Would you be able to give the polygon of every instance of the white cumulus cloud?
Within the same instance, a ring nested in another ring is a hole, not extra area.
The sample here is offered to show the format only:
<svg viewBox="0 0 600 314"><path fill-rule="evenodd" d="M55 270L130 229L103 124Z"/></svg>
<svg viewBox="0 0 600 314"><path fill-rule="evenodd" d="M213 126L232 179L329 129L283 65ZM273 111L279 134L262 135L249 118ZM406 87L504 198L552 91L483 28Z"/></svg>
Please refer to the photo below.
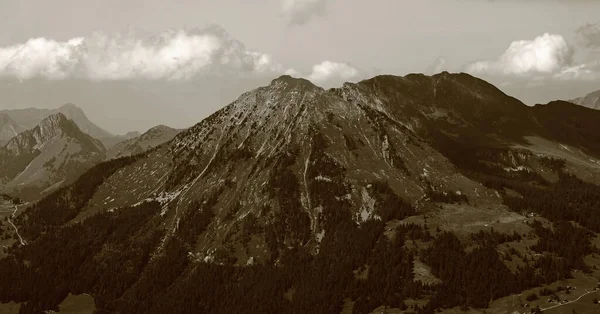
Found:
<svg viewBox="0 0 600 314"><path fill-rule="evenodd" d="M582 64L577 64L572 66L566 67L559 72L554 75L554 78L562 80L583 80L592 81L600 79L600 61L593 61L593 62Z"/></svg>
<svg viewBox="0 0 600 314"><path fill-rule="evenodd" d="M307 76L307 79L318 83L327 81L332 80L340 80L344 81L356 78L360 73L356 68L347 63L334 62L330 61L324 61L320 63L313 66L311 74Z"/></svg>
<svg viewBox="0 0 600 314"><path fill-rule="evenodd" d="M497 60L478 61L467 66L467 71L476 74L509 75L523 76L534 75L550 75L559 73L565 69L572 66L573 60L573 49L561 35L551 34L547 33L530 40L521 40L512 42L506 51Z"/></svg>
<svg viewBox="0 0 600 314"><path fill-rule="evenodd" d="M98 80L147 79L153 80L160 79L179 80L207 73L220 74L232 72L239 73L258 73L283 72L282 67L271 59L269 55L249 50L241 43L233 38L224 30L216 25L203 30L172 30L153 37L140 38L134 34L117 35L95 34L89 37L80 37L65 41L59 41L43 38L31 39L24 43L0 48L0 75L22 79L37 77L52 79L78 78Z"/></svg>
<svg viewBox="0 0 600 314"><path fill-rule="evenodd" d="M282 11L284 15L288 18L291 25L301 25L305 24L315 17L322 16L326 15L327 11L327 5L330 0L283 0Z"/></svg>

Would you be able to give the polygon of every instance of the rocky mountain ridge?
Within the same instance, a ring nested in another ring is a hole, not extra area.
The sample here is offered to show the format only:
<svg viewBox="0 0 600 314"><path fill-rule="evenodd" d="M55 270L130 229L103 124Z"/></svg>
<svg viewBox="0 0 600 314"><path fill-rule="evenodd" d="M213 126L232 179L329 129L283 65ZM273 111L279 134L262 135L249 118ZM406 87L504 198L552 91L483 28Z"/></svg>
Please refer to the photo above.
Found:
<svg viewBox="0 0 600 314"><path fill-rule="evenodd" d="M251 214L259 216L262 208L270 206L272 212L283 212L281 201L267 187L276 188L275 180L289 168L299 184L297 194L288 197L299 199L292 211L304 212L310 228L302 231L313 245L323 231L322 212L325 198L349 201L355 221L372 219L378 215L370 205L374 196L364 190L372 182L385 181L398 196L412 203L425 199L431 185L445 193L459 193L476 202L500 205L501 199L496 194L456 171L461 162L470 162L474 157L465 156L471 148L508 148L525 143L525 136L551 137L544 112L560 104L531 108L506 95L488 83L465 74L442 73L435 76L411 75L404 77L381 76L355 84L346 84L340 89L324 90L305 80L282 76L269 85L244 94L235 102L179 135L165 148L150 153L148 159L124 169L108 179L87 207L93 211L131 205L144 201L159 200L163 203L163 214L174 224L190 204L207 194L216 193L220 194L217 215L222 220L231 217L241 218ZM211 255L211 250L224 244L228 234L224 233L201 245L200 259ZM571 137L569 132L562 132L558 139L566 145L582 145L596 139ZM326 186L339 194L315 196ZM224 221L215 224L215 228L234 229L235 218L227 228ZM222 184L238 186L221 195ZM588 148L591 158L598 155L598 146ZM133 177L138 184L126 186L121 183ZM243 179L254 184L236 183ZM142 181L147 188L139 188Z"/></svg>
<svg viewBox="0 0 600 314"><path fill-rule="evenodd" d="M100 311L129 313L194 312L340 312L369 313L381 306L424 313L457 307L485 308L503 297L573 277L571 270L592 271L587 261L593 258L590 238L600 232L600 219L594 213L600 193L594 182L600 182L600 112L561 101L529 107L486 82L471 75L443 73L432 76L413 74L402 77L385 75L326 91L306 80L283 76L264 86L243 94L234 102L174 137L170 142L135 156L116 159L97 165L73 183L25 210L16 222L29 245L23 249L15 245L15 259L3 259L0 274L13 279L14 285L0 288L0 299L24 302L24 312L43 311L69 293L91 293L100 303ZM79 261L66 270L60 256ZM14 278L17 269L34 279ZM43 289L54 297L30 293ZM49 254L57 259L55 263L44 262ZM27 260L30 266L24 267L19 260Z"/></svg>
<svg viewBox="0 0 600 314"><path fill-rule="evenodd" d="M23 129L32 129L44 119L50 116L61 112L67 118L74 121L83 132L95 138L101 138L112 137L113 135L99 127L89 120L85 114L80 108L73 104L69 103L55 109L40 109L34 108L5 110L0 110L0 114L8 115L14 121Z"/></svg>
<svg viewBox="0 0 600 314"><path fill-rule="evenodd" d="M64 181L71 181L101 159L104 152L104 148L101 142L82 132L74 122L61 113L48 116L32 129L23 132L12 138L0 151L1 160L0 167L0 176L3 183L2 191L18 194L28 194L30 197Z"/></svg>

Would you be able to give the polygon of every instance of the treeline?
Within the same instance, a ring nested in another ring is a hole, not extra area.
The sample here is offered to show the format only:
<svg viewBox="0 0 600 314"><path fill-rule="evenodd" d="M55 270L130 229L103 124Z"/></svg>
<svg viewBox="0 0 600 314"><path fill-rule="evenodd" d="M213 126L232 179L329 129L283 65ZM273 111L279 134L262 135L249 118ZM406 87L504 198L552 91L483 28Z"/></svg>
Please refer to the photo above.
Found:
<svg viewBox="0 0 600 314"><path fill-rule="evenodd" d="M595 232L600 232L600 217L597 213L597 209L600 208L600 188L593 184L584 182L571 175L560 172L558 181L554 183L546 183L545 186L539 186L518 182L508 182L504 180L495 183L504 187L510 188L518 192L523 197L505 196L504 199L505 204L515 211L532 211L541 215L554 222L565 221L572 221Z"/></svg>
<svg viewBox="0 0 600 314"><path fill-rule="evenodd" d="M86 172L72 184L66 187L61 188L45 197L41 200L29 207L20 215L15 219L21 231L23 236L29 240L33 240L42 234L51 230L58 228L78 215L80 211L88 202L102 183L117 170L130 164L137 160L142 156L125 157L116 159L96 165Z"/></svg>
<svg viewBox="0 0 600 314"><path fill-rule="evenodd" d="M495 247L499 245L507 242L520 241L523 237L518 233L516 231L511 234L501 233L503 232L498 232L491 228L489 232L486 232L481 230L476 233L471 234L471 240L478 245L484 247Z"/></svg>
<svg viewBox="0 0 600 314"><path fill-rule="evenodd" d="M451 234L443 234L437 237L435 241L444 241L440 252L435 244L425 256L425 261L432 267L433 271L443 282L427 307L428 312L441 307L461 306L485 307L488 302L503 295L519 292L529 288L572 277L572 270L577 269L587 271L588 267L584 262L584 257L594 251L590 242L593 232L600 232L600 217L595 213L600 206L600 188L596 185L584 182L564 171L564 160L530 154L526 156L529 162L536 163L551 170L558 176L558 182L550 182L534 171L505 171L507 159L511 152L509 148L499 147L490 147L488 143L451 138L438 133L434 139L434 144L467 176L499 192L507 206L518 213L533 212L548 219L552 224L552 228L543 227L538 221L532 224L533 232L540 240L530 249L542 255L529 258L511 249L506 254L516 253L525 265L518 268L515 274L508 272L497 262L498 258L495 248L500 243L520 240L520 234L502 235L495 232L474 234L470 239L480 246L464 257L459 256L462 251L459 241L454 240ZM489 268L491 277L487 276L484 270L477 274L478 265L485 265ZM471 261L478 253L480 257L487 256L483 264L478 264ZM496 281L502 281L501 286L494 286ZM505 192L508 188L516 193L510 194ZM440 262L444 257L448 257L445 262ZM471 288L476 284L479 288ZM465 268L464 265L473 265Z"/></svg>

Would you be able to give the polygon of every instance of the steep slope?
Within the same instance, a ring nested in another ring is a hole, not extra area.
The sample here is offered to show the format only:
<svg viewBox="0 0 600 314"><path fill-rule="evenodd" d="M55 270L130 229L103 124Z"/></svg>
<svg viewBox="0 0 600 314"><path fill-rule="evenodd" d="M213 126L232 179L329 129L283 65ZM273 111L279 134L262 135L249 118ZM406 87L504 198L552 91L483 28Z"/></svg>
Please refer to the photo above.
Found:
<svg viewBox="0 0 600 314"><path fill-rule="evenodd" d="M587 107L593 109L600 109L600 90L593 92L583 97L577 98L569 101L571 102L581 106Z"/></svg>
<svg viewBox="0 0 600 314"><path fill-rule="evenodd" d="M143 134L137 131L132 131L125 134L107 137L98 138L103 144L107 150L109 150L115 146L117 144L121 142L135 138L141 136L139 135Z"/></svg>
<svg viewBox="0 0 600 314"><path fill-rule="evenodd" d="M66 104L56 109L39 109L35 108L6 110L0 110L0 114L5 114L9 116L17 123L26 129L30 129L34 127L47 117L61 112L66 117L76 123L80 130L95 138L100 138L111 137L113 135L99 127L89 120L83 111L73 104Z"/></svg>
<svg viewBox="0 0 600 314"><path fill-rule="evenodd" d="M594 214L600 200L600 188L573 175L575 169L600 170L599 112L563 102L528 107L488 83L466 74L443 73L436 75L381 76L327 91L306 80L284 76L239 97L236 101L162 145L138 155L111 160L94 167L75 182L25 210L16 223L28 245L14 248L14 258L0 260L0 275L12 283L0 286L0 300L26 303L22 312L33 313L52 308L69 293L92 293L102 313L194 313L201 312L320 313L338 312L370 313L381 305L425 314L453 307L486 308L491 301L573 276L571 270L590 271L593 248L590 239L600 233L600 217ZM543 150L553 145L567 150Z"/></svg>
<svg viewBox="0 0 600 314"><path fill-rule="evenodd" d="M26 130L25 128L24 128L13 120L12 120L10 116L6 114L0 114L0 146L4 146L8 141L18 134Z"/></svg>
<svg viewBox="0 0 600 314"><path fill-rule="evenodd" d="M274 183L289 166L294 177L299 179L301 202L292 211L302 211L310 221L310 230L302 231L315 234L323 230L318 218L323 205L312 196L311 190L316 186L337 186L339 196L355 204L353 216L358 220L367 220L377 214L366 204L372 196L365 196L364 188L372 181L386 181L396 193L411 201L423 198L429 184L441 185L448 189L456 189L458 180L463 184L477 186L456 172L443 156L421 140L407 127L366 106L355 105L306 81L285 76L273 81L271 85L245 94L232 104L176 137L167 149L162 149L151 154L148 173L154 173L151 177L134 168L110 179L106 186L113 186L116 190L107 193L101 186L97 198L92 199L89 207L102 206L102 199L109 197L113 199L107 207L134 204L155 194L160 198L176 197L169 203L171 208L184 208L203 194L218 187L220 181L254 182L250 184L241 184L220 199L228 200L220 211L224 217L228 211L232 216L256 214L265 206L280 207L271 190L279 184ZM146 181L147 189L122 184L129 175ZM425 167L430 174L433 182L427 182L420 177ZM443 182L441 174L454 177ZM241 204L245 204L245 212L237 212ZM121 192L113 196L117 189Z"/></svg>
<svg viewBox="0 0 600 314"><path fill-rule="evenodd" d="M151 128L144 134L127 139L117 143L106 152L106 160L111 159L139 154L151 148L153 148L169 141L182 131L178 130L162 125Z"/></svg>
<svg viewBox="0 0 600 314"><path fill-rule="evenodd" d="M18 135L9 141L4 148L0 148L0 179L3 184L3 191L30 198L36 198L47 190L71 181L102 158L104 149L101 143L81 131L73 121L68 119L61 113L57 113L42 120L39 125Z"/></svg>

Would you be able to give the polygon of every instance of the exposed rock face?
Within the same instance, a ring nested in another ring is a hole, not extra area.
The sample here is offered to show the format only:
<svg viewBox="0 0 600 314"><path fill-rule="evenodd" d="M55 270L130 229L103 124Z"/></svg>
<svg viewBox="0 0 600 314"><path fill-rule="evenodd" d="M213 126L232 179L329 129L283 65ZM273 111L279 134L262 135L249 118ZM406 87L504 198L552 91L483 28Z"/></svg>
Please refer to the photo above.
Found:
<svg viewBox="0 0 600 314"><path fill-rule="evenodd" d="M459 194L475 203L501 205L501 199L496 193L467 178L458 171L457 167L481 158L475 147L508 148L515 145L527 145L524 136L540 136L571 145L586 147L590 156L598 156L600 147L591 143L597 139L573 136L572 123L584 124L591 130L598 128L577 108L561 102L530 108L486 82L466 74L450 74L445 72L435 76L411 75L404 77L380 76L355 84L346 83L342 88L325 90L306 80L283 76L272 81L270 85L245 93L234 102L193 127L181 133L165 147L152 152L147 158L123 169L107 180L87 206L89 213L82 213L82 218L100 210L160 199L164 207L164 217L176 225L192 202L217 194L218 201L214 208L218 218L198 247L198 253L203 259L213 248L226 245L239 221L252 214L264 224L286 221L289 228L284 238L287 245L311 243L316 246L327 223L327 207L346 208L358 224L387 215L372 204L381 189L420 207L432 188ZM505 157L492 161L511 169L527 164ZM574 116L571 120L555 121L553 110L569 112ZM260 255L264 258L268 255L266 247Z"/></svg>
<svg viewBox="0 0 600 314"><path fill-rule="evenodd" d="M3 191L19 194L22 192L30 197L45 190L58 184L71 181L94 164L101 160L105 149L99 141L82 132L74 122L61 113L57 113L42 120L39 125L30 130L20 133L9 141L4 148L0 149L0 178L4 184Z"/></svg>
<svg viewBox="0 0 600 314"><path fill-rule="evenodd" d="M81 131L97 139L104 138L113 136L109 132L102 129L89 120L83 111L78 107L73 104L66 104L56 109L41 109L33 108L9 110L0 110L0 114L8 115L14 121L24 130L33 128L41 122L41 121L49 116L61 113L69 119L75 122Z"/></svg>

